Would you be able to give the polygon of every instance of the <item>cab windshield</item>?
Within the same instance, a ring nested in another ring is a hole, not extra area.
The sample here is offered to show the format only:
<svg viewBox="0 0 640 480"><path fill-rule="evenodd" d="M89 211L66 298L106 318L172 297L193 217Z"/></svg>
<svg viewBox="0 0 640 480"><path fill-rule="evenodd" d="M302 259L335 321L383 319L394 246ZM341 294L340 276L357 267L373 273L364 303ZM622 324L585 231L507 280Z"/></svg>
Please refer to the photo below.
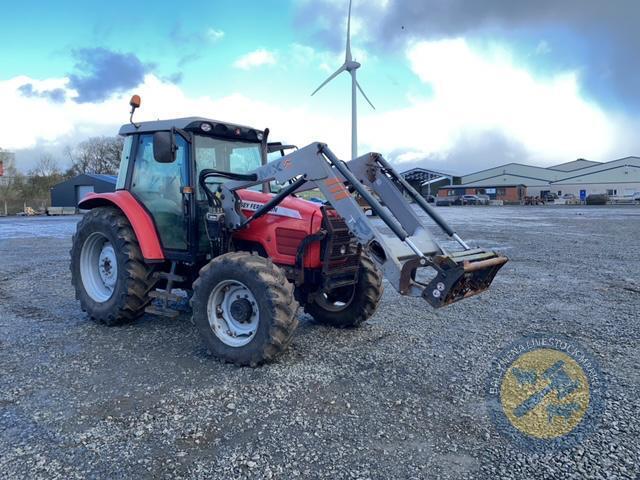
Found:
<svg viewBox="0 0 640 480"><path fill-rule="evenodd" d="M261 166L261 144L219 139L200 135L196 135L194 143L195 153L195 159L197 174L199 179L200 172L205 169L213 169L235 173L247 173L253 171ZM226 179L219 177L211 177L207 179L207 184L213 187L217 184L225 183ZM199 199L205 199L204 193L199 191Z"/></svg>

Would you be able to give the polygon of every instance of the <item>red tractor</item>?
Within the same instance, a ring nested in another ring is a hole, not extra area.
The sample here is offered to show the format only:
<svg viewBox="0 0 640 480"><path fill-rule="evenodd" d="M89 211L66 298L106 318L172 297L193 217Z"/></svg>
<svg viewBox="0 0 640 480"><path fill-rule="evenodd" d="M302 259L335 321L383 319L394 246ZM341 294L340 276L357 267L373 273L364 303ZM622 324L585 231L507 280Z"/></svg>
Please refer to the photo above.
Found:
<svg viewBox="0 0 640 480"><path fill-rule="evenodd" d="M71 252L72 281L82 308L93 318L111 326L131 321L145 313L176 316L171 302L180 300L179 290L190 292L193 320L210 352L216 357L241 365L256 365L270 360L287 346L298 324L296 313L299 303L316 321L339 327L356 327L374 315L383 291L382 275L403 295L421 296L436 308L486 290L507 258L494 252L470 248L417 192L378 154L367 154L349 162L339 161L326 145L318 142L285 155L285 146L268 143L268 129L264 131L203 118L186 118L124 125L119 132L125 139L115 193L87 195L78 206L89 211L78 224ZM417 213L421 210L463 247L459 252L447 252L425 229ZM304 200L299 194L316 188L325 196L325 203ZM375 216L367 216L355 196L366 202ZM139 97L133 96L131 115L139 105ZM268 154L280 151L282 155L269 163ZM424 279L423 269L431 269L432 277ZM408 204L406 196L416 201L417 209Z"/></svg>

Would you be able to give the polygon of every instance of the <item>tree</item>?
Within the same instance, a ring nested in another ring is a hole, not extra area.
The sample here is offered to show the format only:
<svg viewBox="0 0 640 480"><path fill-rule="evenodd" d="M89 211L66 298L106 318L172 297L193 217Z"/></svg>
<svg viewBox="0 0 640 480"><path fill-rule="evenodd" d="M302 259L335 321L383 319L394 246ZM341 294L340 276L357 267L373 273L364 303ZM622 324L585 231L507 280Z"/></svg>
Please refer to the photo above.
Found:
<svg viewBox="0 0 640 480"><path fill-rule="evenodd" d="M35 167L30 170L28 174L28 180L22 185L23 195L26 201L37 201L44 204L48 202L51 188L63 180L63 176L56 160L50 153L43 153L39 159Z"/></svg>
<svg viewBox="0 0 640 480"><path fill-rule="evenodd" d="M49 153L45 153L40 156L37 164L34 168L30 170L29 175L31 176L46 177L59 176L61 175L61 171L55 158Z"/></svg>
<svg viewBox="0 0 640 480"><path fill-rule="evenodd" d="M120 158L123 145L123 137L106 137L92 137L80 143L74 148L67 147L67 153L71 159L73 173L77 175L89 173L104 174L117 174L120 162Z"/></svg>

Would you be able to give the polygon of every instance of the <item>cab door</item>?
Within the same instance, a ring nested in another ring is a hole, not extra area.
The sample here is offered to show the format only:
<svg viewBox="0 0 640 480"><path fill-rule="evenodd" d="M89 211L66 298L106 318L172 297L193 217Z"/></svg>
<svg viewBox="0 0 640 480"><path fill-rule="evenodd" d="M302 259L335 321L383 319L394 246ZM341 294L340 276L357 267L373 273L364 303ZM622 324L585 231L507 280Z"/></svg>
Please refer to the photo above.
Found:
<svg viewBox="0 0 640 480"><path fill-rule="evenodd" d="M188 170L189 146L186 140L179 135L175 135L175 143L177 147L176 160L170 163L160 163L155 160L153 150L153 134L143 134L138 136L138 142L135 155L130 191L144 206L149 212L153 218L164 250L188 251L189 232L188 213L182 191L183 187L189 186Z"/></svg>

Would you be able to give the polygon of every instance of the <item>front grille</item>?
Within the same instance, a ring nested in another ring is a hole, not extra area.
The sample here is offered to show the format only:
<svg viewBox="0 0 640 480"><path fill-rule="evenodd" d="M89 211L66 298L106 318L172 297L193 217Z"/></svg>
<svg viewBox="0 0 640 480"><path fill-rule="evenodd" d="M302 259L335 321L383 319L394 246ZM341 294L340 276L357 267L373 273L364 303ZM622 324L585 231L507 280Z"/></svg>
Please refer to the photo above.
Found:
<svg viewBox="0 0 640 480"><path fill-rule="evenodd" d="M360 265L360 247L351 234L344 219L333 210L325 207L324 212L324 227L327 233L323 247L323 267L324 287L325 291L344 286L352 285L357 282Z"/></svg>

